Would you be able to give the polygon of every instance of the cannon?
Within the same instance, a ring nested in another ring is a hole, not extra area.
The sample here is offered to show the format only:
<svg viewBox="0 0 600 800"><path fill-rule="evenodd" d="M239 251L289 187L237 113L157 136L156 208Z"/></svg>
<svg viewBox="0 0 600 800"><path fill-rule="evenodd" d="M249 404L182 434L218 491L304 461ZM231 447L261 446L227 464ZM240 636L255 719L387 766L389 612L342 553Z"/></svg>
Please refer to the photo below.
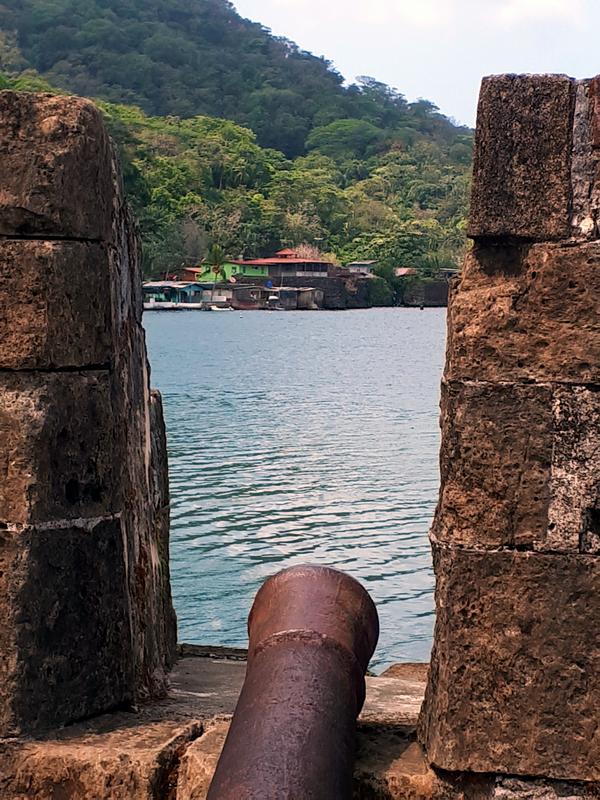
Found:
<svg viewBox="0 0 600 800"><path fill-rule="evenodd" d="M208 800L348 800L352 794L356 721L365 700L365 672L378 640L379 622L375 605L362 585L346 574L327 567L303 566L286 570L269 579L258 592L248 620L249 650L245 681L217 769L208 794Z"/></svg>

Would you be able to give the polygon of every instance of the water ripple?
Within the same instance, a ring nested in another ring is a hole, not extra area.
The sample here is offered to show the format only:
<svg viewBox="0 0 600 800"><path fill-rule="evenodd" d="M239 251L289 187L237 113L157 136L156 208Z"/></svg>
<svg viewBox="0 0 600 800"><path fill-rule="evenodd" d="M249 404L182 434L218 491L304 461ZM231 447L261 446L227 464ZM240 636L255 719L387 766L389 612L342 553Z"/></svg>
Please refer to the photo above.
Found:
<svg viewBox="0 0 600 800"><path fill-rule="evenodd" d="M172 577L181 641L245 646L247 612L261 581L283 567L310 561L340 567L362 580L378 604L382 632L374 665L428 658L433 624L433 579L427 534L438 492L438 399L444 347L445 312L392 309L341 313L251 313L237 314L157 313L145 315L154 385L163 392L168 433L172 500Z"/></svg>

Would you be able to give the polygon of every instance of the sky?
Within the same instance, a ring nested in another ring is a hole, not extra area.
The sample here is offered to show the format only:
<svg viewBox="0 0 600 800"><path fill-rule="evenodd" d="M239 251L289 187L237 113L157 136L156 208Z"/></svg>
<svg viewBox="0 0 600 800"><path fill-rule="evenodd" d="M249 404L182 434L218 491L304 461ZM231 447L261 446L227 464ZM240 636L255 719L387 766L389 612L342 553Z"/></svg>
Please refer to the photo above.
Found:
<svg viewBox="0 0 600 800"><path fill-rule="evenodd" d="M326 57L351 82L357 75L368 75L395 87L411 101L421 97L432 101L447 115L464 124L474 126L479 85L484 75L512 72L524 73L547 72L565 73L580 78L600 74L600 49L597 44L600 27L600 0L232 0L239 13L294 41L302 48Z"/></svg>

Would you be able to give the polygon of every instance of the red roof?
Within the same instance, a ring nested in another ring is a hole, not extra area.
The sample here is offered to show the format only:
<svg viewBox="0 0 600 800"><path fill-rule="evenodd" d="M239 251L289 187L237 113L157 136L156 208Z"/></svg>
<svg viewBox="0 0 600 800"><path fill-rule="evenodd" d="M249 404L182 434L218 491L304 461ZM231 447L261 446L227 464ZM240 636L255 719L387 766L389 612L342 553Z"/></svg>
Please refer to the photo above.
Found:
<svg viewBox="0 0 600 800"><path fill-rule="evenodd" d="M297 258L297 253L291 249L287 248L285 248L281 250L276 252L276 256L287 258Z"/></svg>
<svg viewBox="0 0 600 800"><path fill-rule="evenodd" d="M260 266L294 264L315 264L328 266L329 262L321 260L315 260L306 258L286 257L267 258L239 261L235 261L229 262L237 265Z"/></svg>

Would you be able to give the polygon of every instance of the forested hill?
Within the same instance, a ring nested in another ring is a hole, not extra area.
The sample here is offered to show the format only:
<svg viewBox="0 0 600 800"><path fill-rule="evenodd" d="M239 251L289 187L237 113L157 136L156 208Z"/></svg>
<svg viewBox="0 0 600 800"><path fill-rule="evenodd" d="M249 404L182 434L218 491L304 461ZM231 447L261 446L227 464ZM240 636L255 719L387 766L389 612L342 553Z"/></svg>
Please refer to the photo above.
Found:
<svg viewBox="0 0 600 800"><path fill-rule="evenodd" d="M449 147L467 132L456 127L425 100L409 104L400 93L367 77L348 87L327 61L299 49L293 42L272 36L263 26L241 18L228 0L0 0L0 70L17 73L29 68L44 76L51 84L85 96L140 106L148 115L188 117L202 115L230 119L254 130L260 146L276 149L293 158L315 149L326 153L329 143L341 142L358 160L387 148L391 139L410 143L420 136Z"/></svg>
<svg viewBox="0 0 600 800"><path fill-rule="evenodd" d="M379 273L397 293L394 268L409 266L429 272L458 265L465 246L465 224L471 165L472 132L454 125L426 100L409 104L399 92L368 78L348 87L326 61L301 51L289 41L275 38L260 25L241 19L227 0L0 0L0 88L72 92L98 100L122 155L127 191L141 225L146 274L163 274L184 263L198 263L212 244L219 244L229 257L269 255L281 246L317 245L341 263L364 258L379 261Z"/></svg>

